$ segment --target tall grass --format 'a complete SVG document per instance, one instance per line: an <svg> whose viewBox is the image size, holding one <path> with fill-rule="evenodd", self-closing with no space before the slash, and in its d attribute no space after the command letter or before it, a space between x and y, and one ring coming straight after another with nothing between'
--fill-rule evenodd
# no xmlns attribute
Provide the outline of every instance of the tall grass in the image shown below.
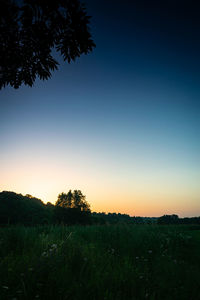
<svg viewBox="0 0 200 300"><path fill-rule="evenodd" d="M70 227L62 226L14 227L0 229L0 299L64 299L77 300L81 299L94 300L163 299L170 300L185 300L200 299L200 231L186 226L126 225L116 226L92 226L84 227L78 226Z"/></svg>

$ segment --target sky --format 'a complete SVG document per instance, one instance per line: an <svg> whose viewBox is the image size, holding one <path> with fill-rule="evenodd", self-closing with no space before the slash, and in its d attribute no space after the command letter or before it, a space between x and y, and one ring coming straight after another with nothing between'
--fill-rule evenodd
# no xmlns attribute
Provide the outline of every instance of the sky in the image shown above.
<svg viewBox="0 0 200 300"><path fill-rule="evenodd" d="M24 194L30 194L41 199L45 202L55 202L59 193L77 189L81 190L90 204L92 211L126 213L132 216L160 216L166 214L177 214L181 217L190 216L200 216L200 83L200 24L197 7L185 1L140 1L86 0L87 13L92 16L90 28L96 47L91 54L82 56L69 66L59 58L60 67L48 81L36 81L33 87L22 86L17 90L7 87L0 91L0 191L6 190Z"/></svg>

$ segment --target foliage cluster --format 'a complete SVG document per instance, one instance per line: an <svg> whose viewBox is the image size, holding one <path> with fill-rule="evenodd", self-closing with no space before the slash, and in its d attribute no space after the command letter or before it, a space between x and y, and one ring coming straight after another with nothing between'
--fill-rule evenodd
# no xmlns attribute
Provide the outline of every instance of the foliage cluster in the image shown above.
<svg viewBox="0 0 200 300"><path fill-rule="evenodd" d="M178 215L173 214L171 215L166 215L162 216L157 219L157 224L163 225L176 224L196 224L200 225L200 217L191 217L179 218Z"/></svg>
<svg viewBox="0 0 200 300"><path fill-rule="evenodd" d="M55 205L58 206L66 208L74 208L78 209L82 211L88 211L90 210L90 206L87 202L86 200L86 196L84 196L80 190L74 190L73 193L70 189L69 191L66 195L66 193L62 193L58 195L58 199Z"/></svg>
<svg viewBox="0 0 200 300"><path fill-rule="evenodd" d="M44 204L41 200L36 198L29 195L24 196L13 192L9 192L5 191L0 193L0 225L19 224L27 225L46 224L59 224L59 223L71 225L74 224L91 224L91 212L88 204L85 198L80 191L75 190L74 194L76 197L76 201L72 207L66 206L61 202L62 195L66 195L64 193L59 195L56 205L50 203Z"/></svg>
<svg viewBox="0 0 200 300"><path fill-rule="evenodd" d="M53 57L52 53L56 51L69 63L82 55L91 52L95 45L91 37L89 29L89 17L86 12L85 7L81 4L79 0L59 0L55 1L43 0L2 0L0 14L0 55L1 59L0 64L0 89L8 85L18 88L23 84L32 86L37 77L44 80L50 78L52 71L58 69L58 61Z"/></svg>
<svg viewBox="0 0 200 300"><path fill-rule="evenodd" d="M5 191L0 193L0 225L19 224L28 225L51 224L64 224L68 225L81 224L85 225L90 224L102 225L105 224L158 224L163 225L172 224L196 224L200 225L200 217L186 218L180 218L176 215L165 215L159 218L143 217L132 217L126 214L114 213L101 213L91 212L89 203L87 202L85 197L80 190L70 191L67 193L63 193L59 194L55 205L49 202L45 205L41 200L29 195L23 196L23 195L12 192Z"/></svg>
<svg viewBox="0 0 200 300"><path fill-rule="evenodd" d="M46 210L45 204L41 200L36 198L29 195L24 196L13 192L7 192L5 191L0 193L0 224L22 224L26 225L37 224L45 223L49 219L49 215L48 210Z"/></svg>

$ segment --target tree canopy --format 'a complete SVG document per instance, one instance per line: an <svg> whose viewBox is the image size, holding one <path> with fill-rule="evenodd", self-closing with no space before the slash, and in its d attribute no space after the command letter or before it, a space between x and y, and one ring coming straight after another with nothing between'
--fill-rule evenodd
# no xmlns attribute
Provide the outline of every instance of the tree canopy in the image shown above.
<svg viewBox="0 0 200 300"><path fill-rule="evenodd" d="M69 192L67 194L63 193L59 194L58 197L56 204L56 206L59 206L65 208L75 208L80 210L81 211L90 211L90 206L86 200L86 196L84 196L80 190L74 190L73 193L70 189Z"/></svg>
<svg viewBox="0 0 200 300"><path fill-rule="evenodd" d="M25 225L36 224L40 224L44 223L48 220L49 216L48 212L45 208L45 204L41 200L30 195L23 196L23 195L8 191L4 191L0 193L0 224L16 224L21 223Z"/></svg>
<svg viewBox="0 0 200 300"><path fill-rule="evenodd" d="M32 86L37 77L44 80L50 78L52 71L58 69L58 63L52 55L52 49L56 50L63 58L63 59L69 63L74 60L82 54L88 54L95 46L89 30L90 17L87 15L85 7L81 4L79 0L58 0L54 1L44 0L2 0L0 14L0 88L10 85L15 88L19 88L23 84Z"/></svg>
<svg viewBox="0 0 200 300"><path fill-rule="evenodd" d="M28 194L24 195L6 191L0 192L0 226L4 225L5 226L12 224L34 225L41 224L65 224L69 225L80 224L84 225L89 224L161 224L165 225L174 224L183 224L200 225L200 217L184 218L180 218L176 215L164 215L159 218L143 217L132 217L126 214L114 213L97 213L95 212L91 213L90 206L86 200L85 197L80 190L74 190L72 193L71 189L67 194L63 193L58 195L58 199L55 205L49 202L45 204L39 199ZM198 227L194 227L195 230Z"/></svg>

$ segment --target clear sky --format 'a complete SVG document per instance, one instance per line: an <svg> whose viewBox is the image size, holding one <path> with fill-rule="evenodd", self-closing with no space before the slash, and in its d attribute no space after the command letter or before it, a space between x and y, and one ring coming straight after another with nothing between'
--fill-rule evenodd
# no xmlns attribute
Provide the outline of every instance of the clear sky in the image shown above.
<svg viewBox="0 0 200 300"><path fill-rule="evenodd" d="M139 1L132 5L129 1L119 1L87 0L86 4L87 10L92 17L91 30L96 46L92 54L82 57L70 65L63 63L60 58L60 69L47 81L36 81L34 88L22 87L17 90L8 87L0 91L0 191L7 190L38 197L45 202L55 202L60 192L66 192L70 189L81 189L93 211L118 212L144 216L156 216L175 213L181 216L200 216L200 51L200 27L198 11L195 7L191 7L183 1Z"/></svg>

